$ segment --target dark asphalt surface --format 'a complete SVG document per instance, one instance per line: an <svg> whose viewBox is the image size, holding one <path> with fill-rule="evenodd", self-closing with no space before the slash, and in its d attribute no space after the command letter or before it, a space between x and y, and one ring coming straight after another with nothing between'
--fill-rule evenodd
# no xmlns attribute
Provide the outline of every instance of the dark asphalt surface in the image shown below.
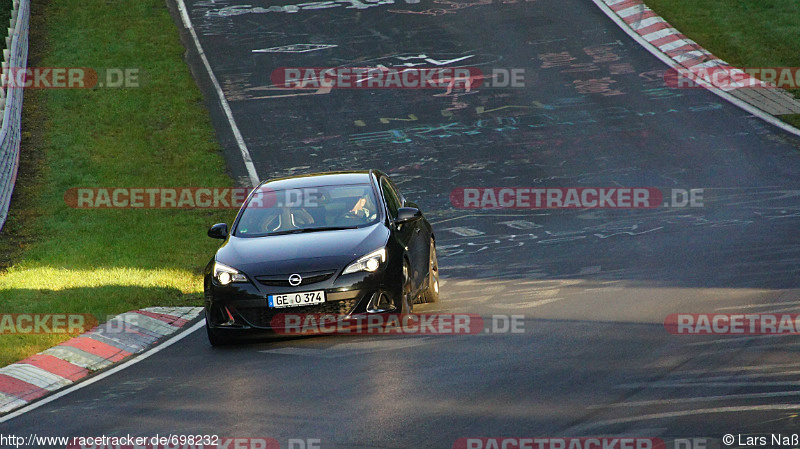
<svg viewBox="0 0 800 449"><path fill-rule="evenodd" d="M662 324L669 313L799 312L800 214L800 140L777 130L704 90L665 88L660 72L667 67L628 38L591 1L336 1L284 8L209 0L188 2L189 14L262 178L314 171L378 168L391 174L407 197L418 201L435 227L443 276L442 302L416 310L525 316L525 333L465 336L333 337L259 343L224 349L210 348L202 331L113 376L0 425L0 433L78 436L98 435L213 434L228 437L272 437L286 447L290 438L320 438L322 448L450 448L459 437L615 435L672 438L754 433L798 433L799 387L796 337L674 336ZM430 66L526 69L526 87L464 90L338 90L316 94L270 88L270 72L279 67L397 66L423 61ZM643 210L466 211L453 208L448 197L455 187L560 186L704 188L704 207ZM245 172L220 112L212 109L234 176L242 179ZM330 46L308 52L253 52L297 43Z"/></svg>

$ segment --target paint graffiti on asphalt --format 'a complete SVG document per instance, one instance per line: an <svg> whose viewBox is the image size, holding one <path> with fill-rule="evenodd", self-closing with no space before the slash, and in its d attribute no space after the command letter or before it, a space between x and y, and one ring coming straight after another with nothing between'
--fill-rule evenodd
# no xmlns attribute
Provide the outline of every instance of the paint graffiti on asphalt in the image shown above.
<svg viewBox="0 0 800 449"><path fill-rule="evenodd" d="M297 13L301 11L319 10L342 7L346 9L351 9L362 10L379 6L395 4L395 0L331 0L327 1L308 2L291 5L276 5L265 7L246 5L234 5L208 11L204 14L208 17L219 18L225 18L249 14L280 13ZM418 0L404 0L405 3L410 4L418 3Z"/></svg>
<svg viewBox="0 0 800 449"><path fill-rule="evenodd" d="M414 10L401 10L391 9L389 12L401 14L408 14L434 16L438 16L455 13L458 10L476 6L481 6L490 5L494 3L501 4L511 4L522 3L523 1L530 2L537 0L479 0L475 1L453 0L433 0L437 7L420 11ZM420 0L415 0L416 4Z"/></svg>
<svg viewBox="0 0 800 449"><path fill-rule="evenodd" d="M458 137L465 137L487 133L509 132L542 128L563 127L572 127L594 123L600 123L600 120L615 120L634 119L672 113L699 112L719 109L723 106L718 103L708 103L684 108L659 111L636 112L622 107L609 107L589 111L585 110L556 112L552 111L512 117L497 117L481 119L474 122L450 122L371 132L351 134L349 138L350 142L355 145L404 144L420 141ZM613 132L641 130L641 124L632 122L628 124L605 125L605 130Z"/></svg>
<svg viewBox="0 0 800 449"><path fill-rule="evenodd" d="M294 44L276 47L252 50L253 53L302 53L320 50L337 47L335 44L309 44L297 43L299 44Z"/></svg>
<svg viewBox="0 0 800 449"><path fill-rule="evenodd" d="M612 89L612 84L618 82L609 77L604 77L602 78L596 78L584 80L574 80L572 83L578 93L583 94L600 94L604 96L611 96L624 95L625 93L618 89Z"/></svg>

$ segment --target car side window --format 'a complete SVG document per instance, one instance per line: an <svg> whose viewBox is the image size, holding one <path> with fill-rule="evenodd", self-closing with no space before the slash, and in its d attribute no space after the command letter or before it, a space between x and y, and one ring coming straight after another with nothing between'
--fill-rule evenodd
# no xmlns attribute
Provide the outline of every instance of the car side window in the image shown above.
<svg viewBox="0 0 800 449"><path fill-rule="evenodd" d="M396 218L397 216L398 210L401 205L401 201L398 195L394 189L385 178L381 180L381 188L384 197L386 201L389 212L391 218Z"/></svg>
<svg viewBox="0 0 800 449"><path fill-rule="evenodd" d="M394 182L387 178L386 180L389 186L395 194L398 199L398 203L402 208L405 203L405 201L406 201L404 196L400 190L394 183Z"/></svg>

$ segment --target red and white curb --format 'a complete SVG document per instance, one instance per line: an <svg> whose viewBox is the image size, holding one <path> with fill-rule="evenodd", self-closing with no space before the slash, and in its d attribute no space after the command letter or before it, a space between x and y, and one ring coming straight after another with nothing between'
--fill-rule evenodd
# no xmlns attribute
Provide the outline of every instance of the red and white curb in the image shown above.
<svg viewBox="0 0 800 449"><path fill-rule="evenodd" d="M724 61L716 57L692 40L685 36L639 0L602 0L608 7L634 31L644 39L670 58L680 66L690 71L697 77L704 81L711 83L723 91L729 91L743 87L766 86L763 82L750 76L740 69L732 67ZM714 80L710 79L713 72Z"/></svg>
<svg viewBox="0 0 800 449"><path fill-rule="evenodd" d="M0 414L5 414L47 394L69 385L95 372L151 347L164 338L177 332L199 316L203 309L199 307L151 307L118 315L104 323L81 335L16 363L0 368Z"/></svg>
<svg viewBox="0 0 800 449"><path fill-rule="evenodd" d="M681 33L639 0L592 0L603 12L627 34L645 49L670 67L679 71L687 70L692 73L692 81L728 102L774 126L800 138L800 129L778 119L775 115L790 113L800 110L800 103L789 94L781 89L774 88L764 89L736 89L763 83L738 69L733 69L724 61L718 58ZM727 70L729 75L734 75L734 81L716 83L728 87L724 89L715 85L714 80L720 81L720 77L728 78L721 72Z"/></svg>

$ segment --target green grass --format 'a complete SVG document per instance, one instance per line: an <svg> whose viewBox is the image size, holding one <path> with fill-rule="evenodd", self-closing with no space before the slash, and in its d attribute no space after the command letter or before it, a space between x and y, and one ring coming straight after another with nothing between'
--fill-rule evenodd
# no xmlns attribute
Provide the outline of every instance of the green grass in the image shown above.
<svg viewBox="0 0 800 449"><path fill-rule="evenodd" d="M800 67L800 0L645 0L646 4L682 32L718 57L736 66L747 67ZM780 116L782 119L795 126L800 126L800 114ZM795 97L800 98L800 91L793 90Z"/></svg>
<svg viewBox="0 0 800 449"><path fill-rule="evenodd" d="M202 305L202 269L219 243L204 236L209 224L232 219L233 211L189 210L84 210L68 208L62 196L71 187L116 187L231 186L202 96L182 58L184 51L176 28L163 0L110 1L106 0L34 0L29 65L50 67L139 68L142 81L140 88L53 89L25 91L21 168L8 222L0 235L0 265L6 268L0 275L0 310L4 313L91 313L104 320L107 315L153 305ZM67 338L63 336L0 335L0 366L16 361Z"/></svg>
<svg viewBox="0 0 800 449"><path fill-rule="evenodd" d="M13 7L13 0L0 0L0 19L3 23L7 23L11 16L11 11Z"/></svg>

